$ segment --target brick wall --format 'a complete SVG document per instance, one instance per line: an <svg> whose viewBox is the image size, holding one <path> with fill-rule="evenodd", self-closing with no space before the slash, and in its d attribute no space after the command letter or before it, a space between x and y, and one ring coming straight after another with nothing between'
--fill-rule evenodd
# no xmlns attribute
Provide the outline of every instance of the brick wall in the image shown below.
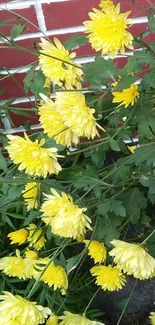
<svg viewBox="0 0 155 325"><path fill-rule="evenodd" d="M28 23L23 33L16 39L17 43L29 49L33 49L34 41L38 43L41 37L45 34L52 40L54 36L58 37L62 42L75 33L84 33L83 21L88 20L88 12L91 11L92 7L98 7L99 0L24 0L4 1L0 0L0 22L9 19L13 19L13 23L18 23L18 19L13 15L16 13L24 17L35 24L33 25ZM35 61L36 57L31 54L9 49L7 48L1 43L0 67L0 88L5 88L5 90L1 97L1 101L12 98L17 98L14 102L15 107L32 107L28 97L26 97L22 89L23 81L26 71L28 71L30 63ZM147 26L147 13L151 1L154 6L155 4L155 0L135 0L135 5L132 4L132 0L123 0L121 7L121 11L132 10L132 26L129 30L136 35L145 30ZM76 51L78 56L82 56L76 60L81 63L87 62L91 62L94 60L93 56L94 52L89 45L85 45ZM23 129L18 127L24 124L26 120L25 117L13 117L15 126L15 128L12 128L8 120L4 116L3 121L3 127L8 129L6 130L0 130L5 133L12 133ZM126 57L119 56L115 58L121 68L126 61ZM11 28L7 26L3 27L0 26L0 31L8 35L9 35ZM12 76L8 77L7 72L3 71L3 67L7 67L8 71ZM35 117L31 119L31 124L38 124ZM150 41L150 36L145 40ZM38 128L38 126L33 126L33 128ZM33 95L30 99L33 100Z"/></svg>

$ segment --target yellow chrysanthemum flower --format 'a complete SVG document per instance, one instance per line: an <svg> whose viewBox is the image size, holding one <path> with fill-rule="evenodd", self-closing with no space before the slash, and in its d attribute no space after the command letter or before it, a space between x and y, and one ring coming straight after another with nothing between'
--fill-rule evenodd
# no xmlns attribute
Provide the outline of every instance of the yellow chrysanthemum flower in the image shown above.
<svg viewBox="0 0 155 325"><path fill-rule="evenodd" d="M149 316L150 321L152 325L155 325L155 312L151 312Z"/></svg>
<svg viewBox="0 0 155 325"><path fill-rule="evenodd" d="M46 77L50 78L50 80L59 85L69 89L74 87L81 88L82 77L83 71L82 73L81 65L77 64L76 63L77 68L73 65L65 63L67 62L62 62L62 60L72 63L76 56L76 53L74 52L70 54L69 51L64 48L64 47L57 38L54 38L54 44L53 44L46 40L42 38L41 41L43 42L39 44L42 49L39 53L44 53L39 56L39 61L43 72ZM49 57L52 56L56 58Z"/></svg>
<svg viewBox="0 0 155 325"><path fill-rule="evenodd" d="M112 102L115 103L120 103L120 105L118 107L122 106L129 107L127 106L132 105L132 107L137 100L139 96L138 87L138 86L134 84L130 84L132 85L128 88L123 90L124 91L118 92L116 91L112 92L112 94L114 97Z"/></svg>
<svg viewBox="0 0 155 325"><path fill-rule="evenodd" d="M80 208L74 204L72 198L68 195L63 192L60 196L54 189L51 189L51 195L45 195L46 199L41 208L41 212L43 212L42 219L47 225L50 224L52 228L52 232L56 235L63 237L77 239L82 239L80 238L86 234L86 228L91 229L90 225L91 221L89 217L88 217L83 213L88 209L84 208Z"/></svg>
<svg viewBox="0 0 155 325"><path fill-rule="evenodd" d="M84 242L88 248L88 255L90 255L92 259L93 258L95 263L103 263L105 261L107 253L107 251L103 243L97 242L99 241L92 240L91 242L88 240L84 240Z"/></svg>
<svg viewBox="0 0 155 325"><path fill-rule="evenodd" d="M96 266L92 267L90 271L93 276L96 276L96 284L102 287L103 290L113 291L117 291L121 289L125 285L126 279L125 281L125 277L122 273L117 267L113 267L110 265L106 266L100 265L101 266Z"/></svg>
<svg viewBox="0 0 155 325"><path fill-rule="evenodd" d="M0 259L0 270L7 275L11 277L17 277L21 279L25 279L29 278L29 274L27 274L27 272L25 262L22 258L23 257L17 256L10 256L8 257L4 257Z"/></svg>
<svg viewBox="0 0 155 325"><path fill-rule="evenodd" d="M27 211L29 211L29 210L34 208L37 209L38 207L38 201L37 196L38 198L38 192L40 188L40 184L35 182L31 182L31 183L26 184L25 189L23 192L24 193L23 195L25 202L25 203L27 206Z"/></svg>
<svg viewBox="0 0 155 325"><path fill-rule="evenodd" d="M112 249L109 254L111 256L114 258L114 262L116 263L118 268L129 275L133 275L136 278L141 280L148 279L153 277L155 273L155 259L147 253L145 249L139 245L137 244L132 244L118 240L113 240L111 243L115 248Z"/></svg>
<svg viewBox="0 0 155 325"><path fill-rule="evenodd" d="M20 324L21 325L36 325L43 324L48 316L52 314L50 309L46 307L42 307L41 305L37 305L36 302L31 302L17 295L15 296L8 292L4 291L2 296L1 294L0 297L0 318L1 324L14 325Z"/></svg>
<svg viewBox="0 0 155 325"><path fill-rule="evenodd" d="M50 264L50 258L44 258L38 260L36 266L36 271L34 274L34 278L42 280L44 283L48 284L49 288L53 286L55 291L58 287L60 289L62 294L66 294L66 293L68 286L68 280L67 275L64 268L60 265L55 265L54 262L51 262ZM41 275L42 271L44 273Z"/></svg>
<svg viewBox="0 0 155 325"><path fill-rule="evenodd" d="M27 228L29 232L28 240L30 244L29 245L29 246L34 248L38 251L45 246L45 244L46 240L42 234L42 232L43 232L41 228L37 229L37 226L34 224L30 224Z"/></svg>
<svg viewBox="0 0 155 325"><path fill-rule="evenodd" d="M115 8L114 4L112 0L101 0L100 5L99 3L99 7L100 7L102 11L105 11L103 10L107 8L114 9Z"/></svg>
<svg viewBox="0 0 155 325"><path fill-rule="evenodd" d="M0 270L2 271L9 276L13 277L17 277L21 279L25 279L32 278L34 269L33 268L36 262L37 257L35 256L36 257L32 259L32 257L30 258L26 253L26 257L24 260L20 255L20 253L17 249L16 251L16 255L18 256L12 256L4 257L0 259Z"/></svg>
<svg viewBox="0 0 155 325"><path fill-rule="evenodd" d="M137 147L137 145L133 146L127 146L129 150L132 154L134 154Z"/></svg>
<svg viewBox="0 0 155 325"><path fill-rule="evenodd" d="M59 92L56 96L56 101L55 103L57 111L61 114L65 126L71 129L73 133L80 137L87 137L88 139L93 138L98 135L97 126L101 128L96 122L96 121L93 115L95 111L94 109L90 109L86 104L85 100L85 96L80 92Z"/></svg>
<svg viewBox="0 0 155 325"><path fill-rule="evenodd" d="M20 245L24 243L27 240L28 236L28 232L27 230L23 228L24 229L21 229L10 233L6 236L11 240L11 244L16 244Z"/></svg>
<svg viewBox="0 0 155 325"><path fill-rule="evenodd" d="M35 251L34 251L27 249L25 253L25 258L28 259L37 260L38 258L38 253Z"/></svg>
<svg viewBox="0 0 155 325"><path fill-rule="evenodd" d="M58 155L57 154L57 149L55 148L42 148L45 142L45 138L40 141L36 140L32 142L25 133L25 139L19 136L9 135L7 136L10 141L6 148L12 161L15 163L13 164L19 164L18 170L19 168L20 172L21 170L25 170L26 173L32 175L41 176L45 178L46 178L47 174L58 174L61 169L61 167L57 161L57 157L62 157Z"/></svg>
<svg viewBox="0 0 155 325"><path fill-rule="evenodd" d="M58 325L58 319L57 315L53 314L49 317L49 318L46 323L46 325Z"/></svg>
<svg viewBox="0 0 155 325"><path fill-rule="evenodd" d="M50 137L54 138L57 143L68 147L72 145L73 144L76 146L78 144L79 140L78 136L69 128L64 124L62 116L59 111L57 111L56 107L55 102L54 102L46 96L42 94L40 94L43 100L41 102L39 109L39 113L40 117L39 119L41 123L45 133L47 133L49 137Z"/></svg>
<svg viewBox="0 0 155 325"><path fill-rule="evenodd" d="M125 47L129 48L129 49L133 50L132 41L133 41L133 37L131 33L126 30L131 24L131 19L126 18L129 16L130 12L120 13L120 4L117 4L114 8L110 6L104 6L103 11L97 9L93 9L94 12L89 13L90 19L92 20L84 22L86 29L86 33L89 33L88 37L93 49L94 48L97 52L101 50L102 55L108 54L111 58L117 55L119 51L123 54L125 53Z"/></svg>
<svg viewBox="0 0 155 325"><path fill-rule="evenodd" d="M65 311L63 316L61 316L57 317L61 320L60 325L104 325L103 323L96 321L92 321L88 319L83 315L76 314L70 313L72 312Z"/></svg>

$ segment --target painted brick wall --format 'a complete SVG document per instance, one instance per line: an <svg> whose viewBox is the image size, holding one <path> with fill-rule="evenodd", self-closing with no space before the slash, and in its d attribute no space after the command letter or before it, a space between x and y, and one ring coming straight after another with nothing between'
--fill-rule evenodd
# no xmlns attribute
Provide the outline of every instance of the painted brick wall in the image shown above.
<svg viewBox="0 0 155 325"><path fill-rule="evenodd" d="M13 19L13 23L18 23L18 19L13 15L16 13L24 17L35 24L33 25L28 23L24 31L16 40L18 44L30 49L33 49L33 45L34 41L39 42L41 37L45 34L52 40L55 35L62 41L66 40L70 36L78 32L82 33L84 32L83 21L88 20L88 12L94 7L98 7L99 0L14 0L12 1L8 0L4 2L0 0L0 22L9 19ZM36 60L36 57L31 54L8 49L1 42L0 67L0 88L4 88L6 89L0 100L4 100L17 97L14 104L19 107L31 107L31 104L19 85L22 87L26 71L29 69L28 64ZM155 0L135 0L135 5L132 4L132 0L128 0L120 1L116 0L115 3L122 2L121 11L126 11L131 10L132 24L130 31L137 35L146 29L147 23L147 12L151 3L155 6ZM91 45L86 45L77 50L77 55L82 57L76 60L82 63L87 62L92 62L94 53L90 46ZM19 127L25 123L26 119L22 117L14 118L15 129L11 128L9 122L5 117L3 120L4 133L13 133L24 129ZM126 57L119 58L119 56L115 58L121 68L126 63ZM10 31L10 27L0 27L0 32L5 33L5 35L9 35ZM6 76L6 72L1 70L6 66L13 78ZM31 120L31 124L38 124L35 117ZM148 43L151 39L149 36L146 40ZM38 128L38 126L34 125L33 128Z"/></svg>

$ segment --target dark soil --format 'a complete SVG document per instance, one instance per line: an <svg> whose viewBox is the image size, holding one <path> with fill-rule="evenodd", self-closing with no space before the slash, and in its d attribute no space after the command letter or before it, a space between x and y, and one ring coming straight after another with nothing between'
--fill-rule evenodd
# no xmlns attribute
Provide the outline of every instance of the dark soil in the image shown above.
<svg viewBox="0 0 155 325"><path fill-rule="evenodd" d="M130 300L126 309L123 317L119 325L150 325L148 318L150 312L155 310L155 304L154 306L155 299L155 280L151 279L152 280L137 281L135 289ZM102 311L104 313L103 317L103 321L107 325L116 325L118 320L130 294L136 280L133 277L129 276L126 286L121 290L117 292L107 293L101 290L95 302L95 307Z"/></svg>

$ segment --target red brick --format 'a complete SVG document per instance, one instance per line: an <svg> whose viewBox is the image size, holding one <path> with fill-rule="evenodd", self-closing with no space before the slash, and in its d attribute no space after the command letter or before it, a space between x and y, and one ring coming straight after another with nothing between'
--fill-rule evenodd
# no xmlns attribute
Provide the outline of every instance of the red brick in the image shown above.
<svg viewBox="0 0 155 325"><path fill-rule="evenodd" d="M13 80L12 77L10 77L4 78L7 76L1 75L0 76L0 89L5 89L2 95L1 96L1 100L2 100L21 97L27 97L27 95L24 91L24 89L22 90L21 88L24 88L24 82L23 81L26 75L27 74L23 73L20 74L17 73L13 75ZM29 91L29 96L32 95ZM14 80L15 78L16 80L16 81ZM19 86L20 84L20 87Z"/></svg>
<svg viewBox="0 0 155 325"><path fill-rule="evenodd" d="M27 19L31 22L37 26L38 26L36 15L33 5L32 7L24 9L18 10L13 10L14 12L22 16ZM19 18L14 14L6 10L0 10L0 22L2 22L9 19L13 19L10 23L14 25L17 24L19 24ZM23 33L29 33L38 31L38 29L36 27L29 23L27 23L25 29ZM9 26L1 27L0 25L0 31L6 35L7 36L11 35L10 34L10 32L13 27L14 26ZM22 18L20 18L20 21L25 20Z"/></svg>

